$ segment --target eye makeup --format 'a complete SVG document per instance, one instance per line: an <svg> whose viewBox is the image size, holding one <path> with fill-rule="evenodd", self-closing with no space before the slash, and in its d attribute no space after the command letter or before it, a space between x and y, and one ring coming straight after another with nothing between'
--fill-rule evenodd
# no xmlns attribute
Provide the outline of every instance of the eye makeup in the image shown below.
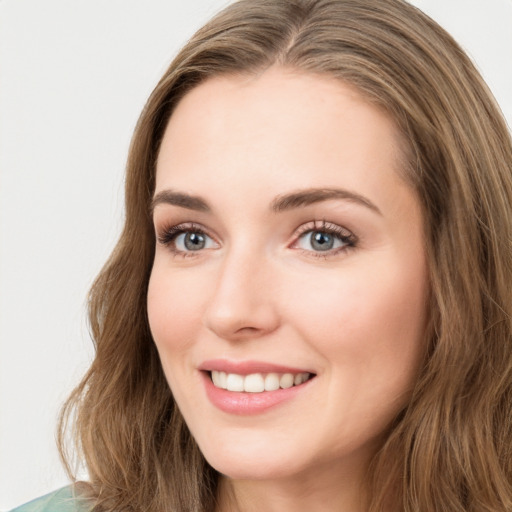
<svg viewBox="0 0 512 512"><path fill-rule="evenodd" d="M302 224L292 235L293 241L286 247L299 251L309 257L329 258L352 249L356 246L358 239L351 231L337 224L324 220L320 221L313 221ZM157 239L158 243L168 248L174 256L183 257L191 257L198 256L208 250L218 249L221 245L209 231L200 224L192 222L184 222L157 230Z"/></svg>
<svg viewBox="0 0 512 512"><path fill-rule="evenodd" d="M205 250L218 248L219 244L215 240L202 225L191 222L186 222L175 225L170 225L157 232L157 239L158 243L168 248L174 256L178 256L187 257L196 256Z"/></svg>
<svg viewBox="0 0 512 512"><path fill-rule="evenodd" d="M339 225L323 220L321 222L315 221L301 225L295 235L295 242L289 247L301 250L305 254L309 256L326 258L344 252L355 247L358 241L356 236L349 230ZM311 249L304 248L304 245L311 245Z"/></svg>

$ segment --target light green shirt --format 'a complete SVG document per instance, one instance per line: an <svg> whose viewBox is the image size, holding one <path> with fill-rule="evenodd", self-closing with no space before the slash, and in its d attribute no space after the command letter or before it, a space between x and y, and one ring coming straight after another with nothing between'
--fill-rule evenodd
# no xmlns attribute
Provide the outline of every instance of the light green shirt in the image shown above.
<svg viewBox="0 0 512 512"><path fill-rule="evenodd" d="M87 505L86 501L74 495L72 486L68 486L41 497L29 502L14 509L10 512L90 512L93 508Z"/></svg>

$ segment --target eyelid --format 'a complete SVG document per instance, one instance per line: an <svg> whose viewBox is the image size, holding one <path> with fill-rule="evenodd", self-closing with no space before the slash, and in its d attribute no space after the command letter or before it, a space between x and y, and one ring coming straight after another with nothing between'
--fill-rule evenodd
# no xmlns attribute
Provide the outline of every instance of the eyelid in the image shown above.
<svg viewBox="0 0 512 512"><path fill-rule="evenodd" d="M344 227L334 223L324 220L320 221L312 221L304 224L299 227L294 234L292 244L288 247L299 250L308 256L317 258L320 257L324 259L337 254L354 248L358 242L357 236L351 231ZM298 246L301 238L304 235L315 231L328 233L337 237L343 241L344 246L324 251L317 251L304 249Z"/></svg>
<svg viewBox="0 0 512 512"><path fill-rule="evenodd" d="M332 222L327 221L324 219L320 221L315 220L301 225L296 231L294 235L296 237L298 237L305 233L312 231L323 231L330 232L342 235L348 237L353 237L355 236L351 231L344 227Z"/></svg>
<svg viewBox="0 0 512 512"><path fill-rule="evenodd" d="M346 228L335 223L329 222L325 220L319 221L315 220L310 222L305 223L298 227L293 235L293 240L287 247L300 251L310 257L320 257L324 259L337 254L354 248L358 242L357 236L352 232ZM184 222L176 224L164 224L160 227L155 227L157 242L168 248L175 256L188 257L196 257L213 248L203 248L196 251L190 250L189 251L177 249L174 243L177 237L184 233L190 232L199 233L211 239L218 247L220 244L216 236L201 224L194 222ZM315 231L322 232L333 235L343 242L343 246L321 251L309 250L298 246L302 236Z"/></svg>
<svg viewBox="0 0 512 512"><path fill-rule="evenodd" d="M195 222L184 222L177 224L165 224L161 227L156 229L156 236L158 243L168 248L175 256L197 256L205 250L211 250L207 249L195 251L186 251L178 250L173 244L177 237L181 234L189 232L199 233L206 236L212 240L213 240L216 245L220 245L216 236L212 235L204 226Z"/></svg>

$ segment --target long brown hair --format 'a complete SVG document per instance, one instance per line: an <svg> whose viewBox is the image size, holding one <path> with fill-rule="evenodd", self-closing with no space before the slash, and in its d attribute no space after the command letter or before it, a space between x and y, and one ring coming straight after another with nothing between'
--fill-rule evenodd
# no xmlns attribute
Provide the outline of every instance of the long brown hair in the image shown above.
<svg viewBox="0 0 512 512"><path fill-rule="evenodd" d="M176 104L191 89L214 75L258 73L275 64L337 79L354 85L368 100L386 109L402 132L408 148L404 149L404 177L417 192L422 205L431 284L430 322L425 359L410 403L399 415L369 469L370 511L380 511L391 503L393 511L510 511L512 507L512 183L512 141L495 101L470 60L448 34L424 14L402 0L241 0L225 9L197 33L173 61L146 104L134 133L126 171L126 223L116 248L91 289L89 305L90 323L97 354L89 370L62 410L59 441L65 458L65 431L72 417L79 456L83 457L90 476L90 491L99 510L165 511L210 511L215 505L217 475L201 455L172 399L147 323L146 296L155 243L149 207L154 189L156 159L163 132Z"/></svg>

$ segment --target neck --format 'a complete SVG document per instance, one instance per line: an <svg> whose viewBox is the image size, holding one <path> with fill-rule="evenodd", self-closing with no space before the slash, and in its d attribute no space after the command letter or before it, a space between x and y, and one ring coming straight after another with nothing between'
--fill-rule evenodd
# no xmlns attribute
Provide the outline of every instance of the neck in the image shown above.
<svg viewBox="0 0 512 512"><path fill-rule="evenodd" d="M219 483L218 504L215 512L259 512L263 509L267 512L309 512L313 510L321 510L325 512L364 512L366 508L366 498L363 489L364 472L362 468L349 471L341 471L333 465L323 468L312 468L308 473L279 478L265 480L233 479L223 476Z"/></svg>

